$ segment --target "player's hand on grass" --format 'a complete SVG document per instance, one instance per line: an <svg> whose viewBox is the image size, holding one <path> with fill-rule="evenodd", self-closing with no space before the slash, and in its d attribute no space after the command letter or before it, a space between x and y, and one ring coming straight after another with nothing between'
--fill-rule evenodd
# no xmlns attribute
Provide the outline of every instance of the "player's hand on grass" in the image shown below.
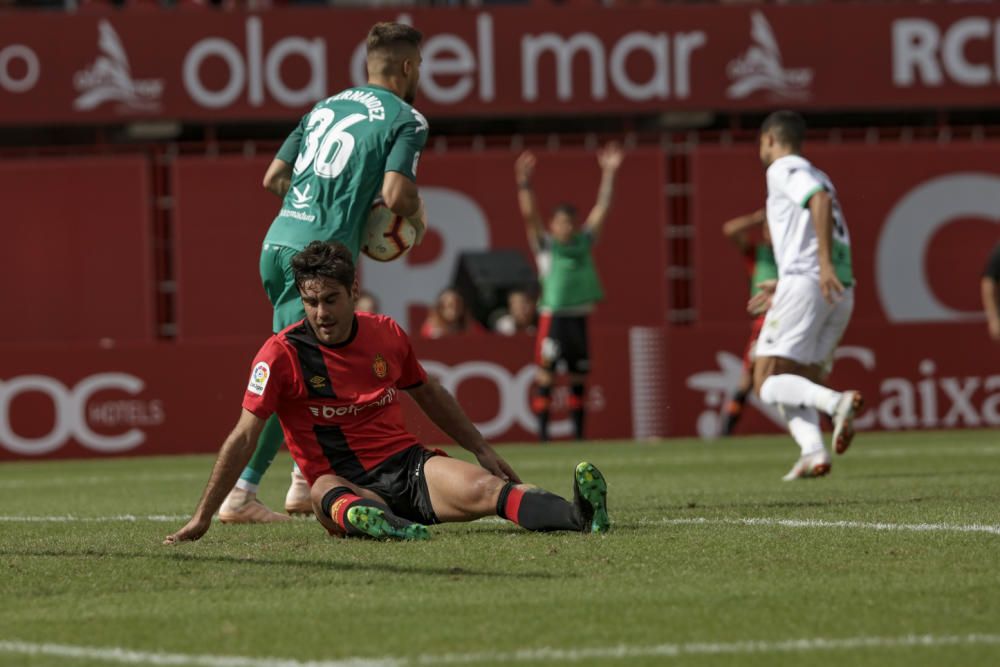
<svg viewBox="0 0 1000 667"><path fill-rule="evenodd" d="M603 149L598 150L597 154L599 166L605 170L617 170L623 162L625 152L619 143L612 141L605 145Z"/></svg>
<svg viewBox="0 0 1000 667"><path fill-rule="evenodd" d="M759 283L755 286L760 290L748 302L747 307L747 311L750 315L757 316L767 311L771 306L773 298L777 285L777 280L767 280Z"/></svg>
<svg viewBox="0 0 1000 667"><path fill-rule="evenodd" d="M515 160L515 176L519 185L530 185L530 183L536 163L536 157L529 151L525 151Z"/></svg>
<svg viewBox="0 0 1000 667"><path fill-rule="evenodd" d="M211 523L211 518L204 520L194 517L184 526L178 531L166 537L163 543L165 545L171 545L186 541L194 541L199 539L209 530Z"/></svg>
<svg viewBox="0 0 1000 667"><path fill-rule="evenodd" d="M821 264L820 269L820 286L821 292L827 303L833 303L838 300L845 289L843 285L837 277L832 265L827 265Z"/></svg>
<svg viewBox="0 0 1000 667"><path fill-rule="evenodd" d="M512 467L493 450L489 449L477 455L477 459L480 465L492 474L506 481L512 482L516 484L520 484L521 480Z"/></svg>

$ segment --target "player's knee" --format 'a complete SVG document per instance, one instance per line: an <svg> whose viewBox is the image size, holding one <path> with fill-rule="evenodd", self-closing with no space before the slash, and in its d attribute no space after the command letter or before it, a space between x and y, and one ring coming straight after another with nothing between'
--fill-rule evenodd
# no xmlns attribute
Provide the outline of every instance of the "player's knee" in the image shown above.
<svg viewBox="0 0 1000 667"><path fill-rule="evenodd" d="M506 482L495 476L487 473L482 475L477 476L469 486L467 500L470 509L474 508L482 510L490 510L496 507L497 500L502 489Z"/></svg>

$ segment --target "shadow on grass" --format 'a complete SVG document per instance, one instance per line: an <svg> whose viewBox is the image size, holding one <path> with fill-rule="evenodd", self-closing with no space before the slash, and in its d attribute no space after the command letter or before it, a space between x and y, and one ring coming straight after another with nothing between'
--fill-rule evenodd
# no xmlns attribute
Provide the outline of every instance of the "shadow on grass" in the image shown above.
<svg viewBox="0 0 1000 667"><path fill-rule="evenodd" d="M91 558L126 560L144 560L194 564L220 564L259 567L322 571L326 572L333 568L340 572L348 571L384 574L454 577L470 577L508 579L551 580L567 577L566 575L543 572L520 572L480 570L463 567L443 567L366 563L332 560L283 559L186 553L178 551L164 545L162 553L122 552L104 551L92 548L75 550L65 549L30 550L0 549L0 557Z"/></svg>

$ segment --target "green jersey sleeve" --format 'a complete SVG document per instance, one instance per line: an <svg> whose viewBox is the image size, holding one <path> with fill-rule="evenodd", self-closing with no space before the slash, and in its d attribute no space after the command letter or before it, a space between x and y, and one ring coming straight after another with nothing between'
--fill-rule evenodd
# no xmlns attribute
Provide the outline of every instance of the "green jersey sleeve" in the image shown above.
<svg viewBox="0 0 1000 667"><path fill-rule="evenodd" d="M398 172L415 181L420 154L426 142L429 126L424 116L414 109L410 109L402 112L395 138L387 159L385 168L386 172L393 171Z"/></svg>
<svg viewBox="0 0 1000 667"><path fill-rule="evenodd" d="M278 151L275 157L289 164L294 164L299 153L303 131L303 122L301 121L286 139Z"/></svg>

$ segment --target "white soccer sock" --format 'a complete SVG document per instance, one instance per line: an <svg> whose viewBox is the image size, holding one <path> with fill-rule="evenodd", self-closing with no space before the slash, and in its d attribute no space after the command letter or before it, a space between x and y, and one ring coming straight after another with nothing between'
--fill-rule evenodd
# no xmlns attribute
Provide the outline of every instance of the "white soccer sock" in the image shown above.
<svg viewBox="0 0 1000 667"><path fill-rule="evenodd" d="M257 494L256 493L259 487L259 484L252 483L248 481L241 478L236 482L236 488L247 491L249 493Z"/></svg>
<svg viewBox="0 0 1000 667"><path fill-rule="evenodd" d="M760 398L767 403L776 405L781 404L788 406L805 406L814 408L832 416L841 397L840 393L813 382L804 377L788 373L769 376L760 387Z"/></svg>
<svg viewBox="0 0 1000 667"><path fill-rule="evenodd" d="M795 441L800 447L803 457L812 454L824 449L822 434L819 427L819 415L817 410L811 407L794 407L786 405L784 411L787 421L789 431Z"/></svg>

